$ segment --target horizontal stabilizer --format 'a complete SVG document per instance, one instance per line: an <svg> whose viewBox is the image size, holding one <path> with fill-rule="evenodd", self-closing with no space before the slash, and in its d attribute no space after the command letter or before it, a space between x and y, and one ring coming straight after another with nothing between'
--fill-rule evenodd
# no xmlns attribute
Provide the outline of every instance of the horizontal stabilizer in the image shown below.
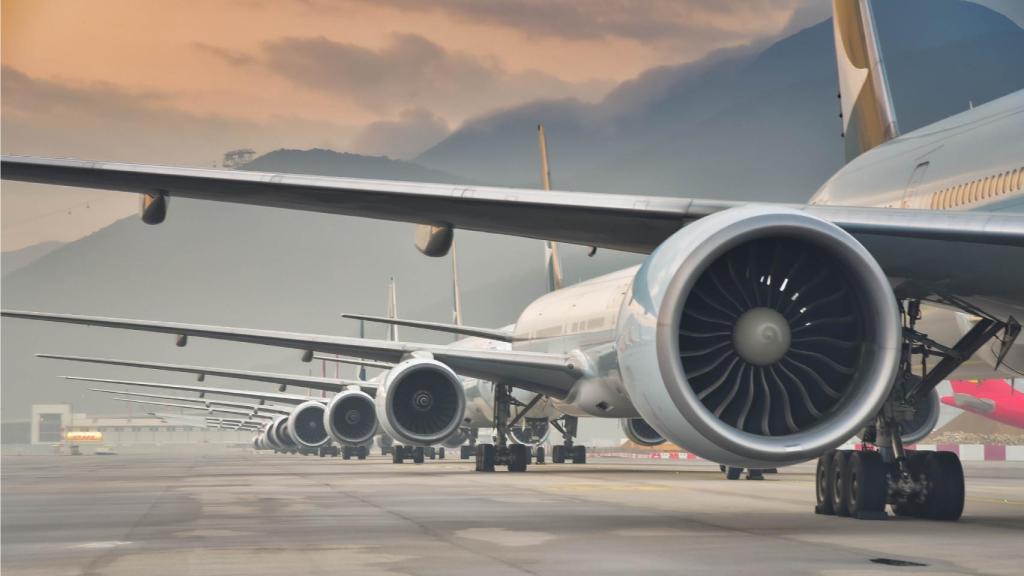
<svg viewBox="0 0 1024 576"><path fill-rule="evenodd" d="M349 314L341 314L342 317L392 325L403 326L443 332L506 342L512 342L516 340L513 334L503 330L472 327L463 325L410 320L367 315Z"/></svg>

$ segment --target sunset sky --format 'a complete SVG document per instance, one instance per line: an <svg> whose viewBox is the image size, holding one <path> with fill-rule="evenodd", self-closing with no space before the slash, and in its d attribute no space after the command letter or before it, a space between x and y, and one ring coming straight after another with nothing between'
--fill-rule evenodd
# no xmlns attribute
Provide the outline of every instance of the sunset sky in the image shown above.
<svg viewBox="0 0 1024 576"><path fill-rule="evenodd" d="M533 100L569 97L597 101L616 85L652 67L693 61L716 49L770 39L828 17L828 0L657 0L645 1L513 0L502 2L463 0L238 0L169 2L162 0L4 0L2 6L2 152L213 166L229 148L250 147L262 153L280 147L324 147L411 159L470 118ZM4 183L2 249L11 250L45 240L72 240L134 210L137 199L114 193L59 190ZM988 0L997 9L1014 5L1006 0ZM1020 5L1006 14L1020 22Z"/></svg>

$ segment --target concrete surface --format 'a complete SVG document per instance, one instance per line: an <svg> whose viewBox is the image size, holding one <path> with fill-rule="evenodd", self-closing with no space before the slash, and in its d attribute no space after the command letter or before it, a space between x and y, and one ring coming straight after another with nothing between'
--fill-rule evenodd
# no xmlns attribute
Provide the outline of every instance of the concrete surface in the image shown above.
<svg viewBox="0 0 1024 576"><path fill-rule="evenodd" d="M968 501L964 519L956 524L897 519L872 522L813 515L813 467L789 468L765 481L726 481L707 463L597 459L586 465L537 465L525 474L475 474L468 463L451 460L396 466L381 458L360 462L224 450L224 454L81 456L5 455L2 460L2 571L4 575L122 574L126 575L401 574L471 575L540 574L747 574L1024 574L1024 464L1003 462L968 464ZM927 566L895 567L871 562L876 557L910 561Z"/></svg>

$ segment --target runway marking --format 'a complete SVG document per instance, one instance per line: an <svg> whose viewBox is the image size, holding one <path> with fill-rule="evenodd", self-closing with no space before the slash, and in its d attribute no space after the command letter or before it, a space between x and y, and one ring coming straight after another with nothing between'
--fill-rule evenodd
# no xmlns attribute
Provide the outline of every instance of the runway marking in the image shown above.
<svg viewBox="0 0 1024 576"><path fill-rule="evenodd" d="M83 549L107 549L132 544L130 541L100 541L96 542L90 542L71 546L72 548Z"/></svg>
<svg viewBox="0 0 1024 576"><path fill-rule="evenodd" d="M558 537L550 533L531 531L520 531L501 528L472 528L455 531L453 534L458 537L483 541L506 547L516 547L540 545Z"/></svg>

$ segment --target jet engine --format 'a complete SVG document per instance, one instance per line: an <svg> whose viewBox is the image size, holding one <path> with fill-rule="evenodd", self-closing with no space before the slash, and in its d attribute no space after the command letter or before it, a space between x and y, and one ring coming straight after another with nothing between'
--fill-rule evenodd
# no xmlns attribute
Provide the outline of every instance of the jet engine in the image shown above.
<svg viewBox="0 0 1024 576"><path fill-rule="evenodd" d="M933 390L928 395L919 399L915 404L913 417L900 421L901 433L901 438L904 444L912 444L920 441L930 434L935 428L940 414L940 399L937 390Z"/></svg>
<svg viewBox="0 0 1024 576"><path fill-rule="evenodd" d="M331 437L339 443L345 445L360 445L372 440L377 428L377 420L374 402L373 398L364 392L357 390L347 390L338 394L328 403L324 416L323 424Z"/></svg>
<svg viewBox="0 0 1024 576"><path fill-rule="evenodd" d="M279 416L272 423L268 430L268 437L273 439L276 443L279 450L286 451L296 448L297 444L288 430L290 417L286 416Z"/></svg>
<svg viewBox="0 0 1024 576"><path fill-rule="evenodd" d="M534 446L542 444L546 441L550 429L548 418L530 418L528 417L523 419L523 423L512 427L509 432L513 439L518 443Z"/></svg>
<svg viewBox="0 0 1024 576"><path fill-rule="evenodd" d="M463 428L459 428L457 431L441 442L447 448L454 449L458 448L464 444L469 440L469 434L467 429Z"/></svg>
<svg viewBox="0 0 1024 576"><path fill-rule="evenodd" d="M317 448L329 442L330 438L325 427L325 405L318 401L307 401L297 406L288 418L287 430L290 435L300 446L308 448Z"/></svg>
<svg viewBox="0 0 1024 576"><path fill-rule="evenodd" d="M667 439L711 461L751 468L771 468L812 459L849 439L874 418L889 395L898 371L901 336L900 318L892 288L878 264L857 240L835 225L802 211L751 205L719 212L686 226L663 243L640 266L620 312L616 346L623 383L643 420Z"/></svg>
<svg viewBox="0 0 1024 576"><path fill-rule="evenodd" d="M654 446L662 444L666 442L665 438L653 428L642 418L625 418L620 420L622 429L626 436L631 442L643 446Z"/></svg>
<svg viewBox="0 0 1024 576"><path fill-rule="evenodd" d="M378 419L384 431L398 442L403 444L427 446L441 442L456 431L460 424L465 410L465 395L461 381L449 367L433 359L413 358L400 363L390 370L379 388L375 400Z"/></svg>

